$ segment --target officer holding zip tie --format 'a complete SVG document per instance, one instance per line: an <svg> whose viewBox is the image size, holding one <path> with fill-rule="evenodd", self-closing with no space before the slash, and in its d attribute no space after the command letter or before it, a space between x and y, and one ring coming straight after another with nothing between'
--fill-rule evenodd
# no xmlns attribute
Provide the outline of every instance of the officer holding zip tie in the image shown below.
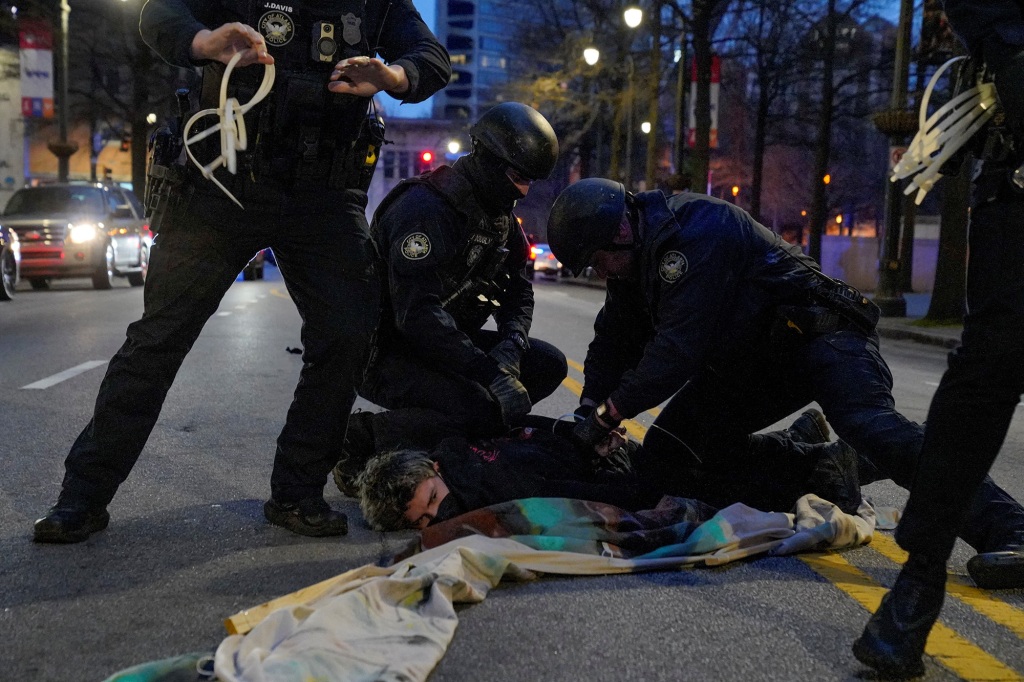
<svg viewBox="0 0 1024 682"><path fill-rule="evenodd" d="M365 369L379 315L380 290L365 214L366 194L383 136L382 124L372 111L371 98L382 91L404 102L420 102L446 85L450 76L449 58L409 0L303 2L299 0L149 0L141 10L140 27L144 39L163 59L176 66L203 69L198 113L191 117L178 144L189 165L161 175L150 205L158 235L151 255L143 318L128 327L126 342L110 362L98 394L93 417L69 451L61 494L47 515L35 522L35 541L75 543L108 526L108 505L140 456L181 363L232 282L256 251L271 247L302 320L303 368L277 447L265 515L270 522L309 537L346 534L348 520L324 501L323 489ZM164 140L158 165L172 169L178 162Z"/></svg>
<svg viewBox="0 0 1024 682"><path fill-rule="evenodd" d="M587 354L577 439L594 445L621 421L669 400L645 438L644 448L671 464L664 477L687 475L686 469L725 473L747 469L749 458L764 455L749 446L748 434L759 431L814 400L818 402L839 437L857 449L861 485L888 477L905 488L911 485L924 438L924 428L895 411L891 374L878 349L877 308L851 286L823 275L817 263L732 204L702 195L685 193L668 197L660 192L627 193L620 183L593 177L568 186L555 201L549 218L548 237L553 253L576 274L590 265L608 279L606 301L595 322L595 335ZM1024 536L1024 509L983 473L959 535L981 553L1013 549Z"/></svg>
<svg viewBox="0 0 1024 682"><path fill-rule="evenodd" d="M945 9L951 25L994 86L1001 109L976 136L953 140L961 145L970 142L978 156L969 237L967 308L961 346L950 353L948 367L933 397L927 418L924 444L908 503L895 538L910 554L895 583L853 647L856 658L887 676L909 677L924 674L922 659L927 637L939 615L944 600L947 562L954 546L956 529L970 522L969 492L986 485L988 472L1002 446L1024 389L1024 76L1024 2L1017 0L945 0ZM995 588L1024 587L1024 533L997 551L977 555L968 562L968 571L979 585ZM992 86L984 82L975 88L983 90Z"/></svg>

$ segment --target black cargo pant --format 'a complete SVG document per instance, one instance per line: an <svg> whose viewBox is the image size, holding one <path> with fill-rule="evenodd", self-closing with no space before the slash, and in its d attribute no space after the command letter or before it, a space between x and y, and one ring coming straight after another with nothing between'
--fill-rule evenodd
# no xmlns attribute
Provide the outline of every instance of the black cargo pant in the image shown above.
<svg viewBox="0 0 1024 682"><path fill-rule="evenodd" d="M143 318L127 327L127 340L111 360L97 396L94 415L67 455L61 502L75 505L106 506L133 468L157 420L161 407L183 360L239 272L259 249L272 247L285 282L302 320L303 366L283 430L278 439L271 483L272 498L284 503L321 495L326 478L336 459L334 450L343 437L347 418L362 379L379 315L379 288L365 214L366 194L358 191L324 191L287 194L256 185L239 197L246 205L244 212L223 196L199 193L170 207L159 224L144 292Z"/></svg>
<svg viewBox="0 0 1024 682"><path fill-rule="evenodd" d="M368 369L366 380L358 393L368 400L389 410L375 415L370 422L376 450L404 445L431 448L447 436L489 437L503 434L507 427L503 424L498 404L482 385L440 366L426 362L398 339L391 339ZM522 354L520 379L534 404L551 395L568 375L565 354L549 343L530 337L530 348ZM470 334L473 344L488 353L500 340L496 331L480 330Z"/></svg>
<svg viewBox="0 0 1024 682"><path fill-rule="evenodd" d="M924 439L924 428L895 411L890 370L879 352L878 337L847 328L783 348L763 344L760 351L754 350L695 377L671 399L644 440L645 449L660 457L714 472L750 471L752 451L744 447L748 434L762 429L816 400L838 436L855 448L859 456L861 485L887 478L907 489L911 486ZM977 491L969 500L961 483L957 487L969 509L960 536L980 552L1001 548L1024 531L1024 508L986 476L987 466L976 479ZM687 448L702 459L695 464Z"/></svg>
<svg viewBox="0 0 1024 682"><path fill-rule="evenodd" d="M968 507L971 491L987 486L987 473L1000 450L1024 388L1024 202L1024 197L1003 185L995 200L975 206L971 217L966 316L961 346L950 354L948 367L930 405L923 447L910 498L896 536L898 543L910 552L945 561L951 553L958 528L971 526L973 509ZM1024 528L1004 545L1024 549Z"/></svg>

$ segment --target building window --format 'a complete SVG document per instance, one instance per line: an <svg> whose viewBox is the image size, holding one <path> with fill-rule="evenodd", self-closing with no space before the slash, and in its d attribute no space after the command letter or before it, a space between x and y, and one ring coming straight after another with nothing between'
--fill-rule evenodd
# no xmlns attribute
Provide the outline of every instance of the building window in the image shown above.
<svg viewBox="0 0 1024 682"><path fill-rule="evenodd" d="M472 90L468 88L452 88L448 87L444 92L447 97L453 99L466 99L471 98Z"/></svg>
<svg viewBox="0 0 1024 682"><path fill-rule="evenodd" d="M384 152L383 157L383 174L385 179L392 179L396 176L395 152L389 150Z"/></svg>
<svg viewBox="0 0 1024 682"><path fill-rule="evenodd" d="M484 68L507 69L507 59L504 57L497 57L486 55L482 55L480 59L480 66Z"/></svg>
<svg viewBox="0 0 1024 682"><path fill-rule="evenodd" d="M409 177L413 174L411 170L411 162L412 158L409 151L400 151L398 154L398 166L399 178L404 179Z"/></svg>
<svg viewBox="0 0 1024 682"><path fill-rule="evenodd" d="M461 53L463 54L450 54L450 63L454 65L465 65L471 63L471 59L468 54Z"/></svg>
<svg viewBox="0 0 1024 682"><path fill-rule="evenodd" d="M473 29L473 19L466 19L464 20L449 20L448 25L451 28L469 30Z"/></svg>
<svg viewBox="0 0 1024 682"><path fill-rule="evenodd" d="M447 105L444 109L445 117L449 119L460 119L469 120L471 112L470 107L462 105Z"/></svg>
<svg viewBox="0 0 1024 682"><path fill-rule="evenodd" d="M474 3L462 0L449 0L448 5L448 16L461 16L472 15L474 12Z"/></svg>
<svg viewBox="0 0 1024 682"><path fill-rule="evenodd" d="M473 50L473 41L471 36L449 35L446 41L446 46L449 52L459 50Z"/></svg>
<svg viewBox="0 0 1024 682"><path fill-rule="evenodd" d="M472 84L473 80L473 75L470 71L459 70L457 69L452 71L452 76L449 82L453 85L468 86Z"/></svg>

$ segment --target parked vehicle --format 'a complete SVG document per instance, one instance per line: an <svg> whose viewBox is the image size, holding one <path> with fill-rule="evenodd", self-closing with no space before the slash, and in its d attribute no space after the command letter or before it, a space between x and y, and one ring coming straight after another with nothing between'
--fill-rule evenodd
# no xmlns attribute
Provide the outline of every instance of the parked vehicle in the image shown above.
<svg viewBox="0 0 1024 682"><path fill-rule="evenodd" d="M12 300L16 287L19 281L21 256L20 251L20 243L15 232L0 224L0 279L3 283L0 287L0 300Z"/></svg>
<svg viewBox="0 0 1024 682"><path fill-rule="evenodd" d="M51 280L56 278L91 277L95 289L111 289L115 277L126 277L132 286L141 286L145 282L153 236L143 215L141 202L128 190L110 184L73 182L29 187L18 190L9 200L0 223L17 233L21 246L21 276L27 279L35 290L48 288Z"/></svg>
<svg viewBox="0 0 1024 682"><path fill-rule="evenodd" d="M538 273L553 277L567 274L563 269L562 264L553 254L548 244L540 243L531 245L530 250L530 258L527 265L527 271L531 280Z"/></svg>

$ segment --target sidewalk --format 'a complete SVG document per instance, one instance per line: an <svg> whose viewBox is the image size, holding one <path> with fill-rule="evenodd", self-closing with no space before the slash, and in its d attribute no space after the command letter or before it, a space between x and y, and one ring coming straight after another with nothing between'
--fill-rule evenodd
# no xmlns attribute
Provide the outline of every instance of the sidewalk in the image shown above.
<svg viewBox="0 0 1024 682"><path fill-rule="evenodd" d="M904 340L909 340L952 349L959 345L963 325L945 326L920 326L919 321L926 315L931 297L930 293L904 294L907 305L907 318L882 317L876 328L880 337ZM572 285L596 288L604 288L604 283L601 279L569 278L560 278L560 282Z"/></svg>

